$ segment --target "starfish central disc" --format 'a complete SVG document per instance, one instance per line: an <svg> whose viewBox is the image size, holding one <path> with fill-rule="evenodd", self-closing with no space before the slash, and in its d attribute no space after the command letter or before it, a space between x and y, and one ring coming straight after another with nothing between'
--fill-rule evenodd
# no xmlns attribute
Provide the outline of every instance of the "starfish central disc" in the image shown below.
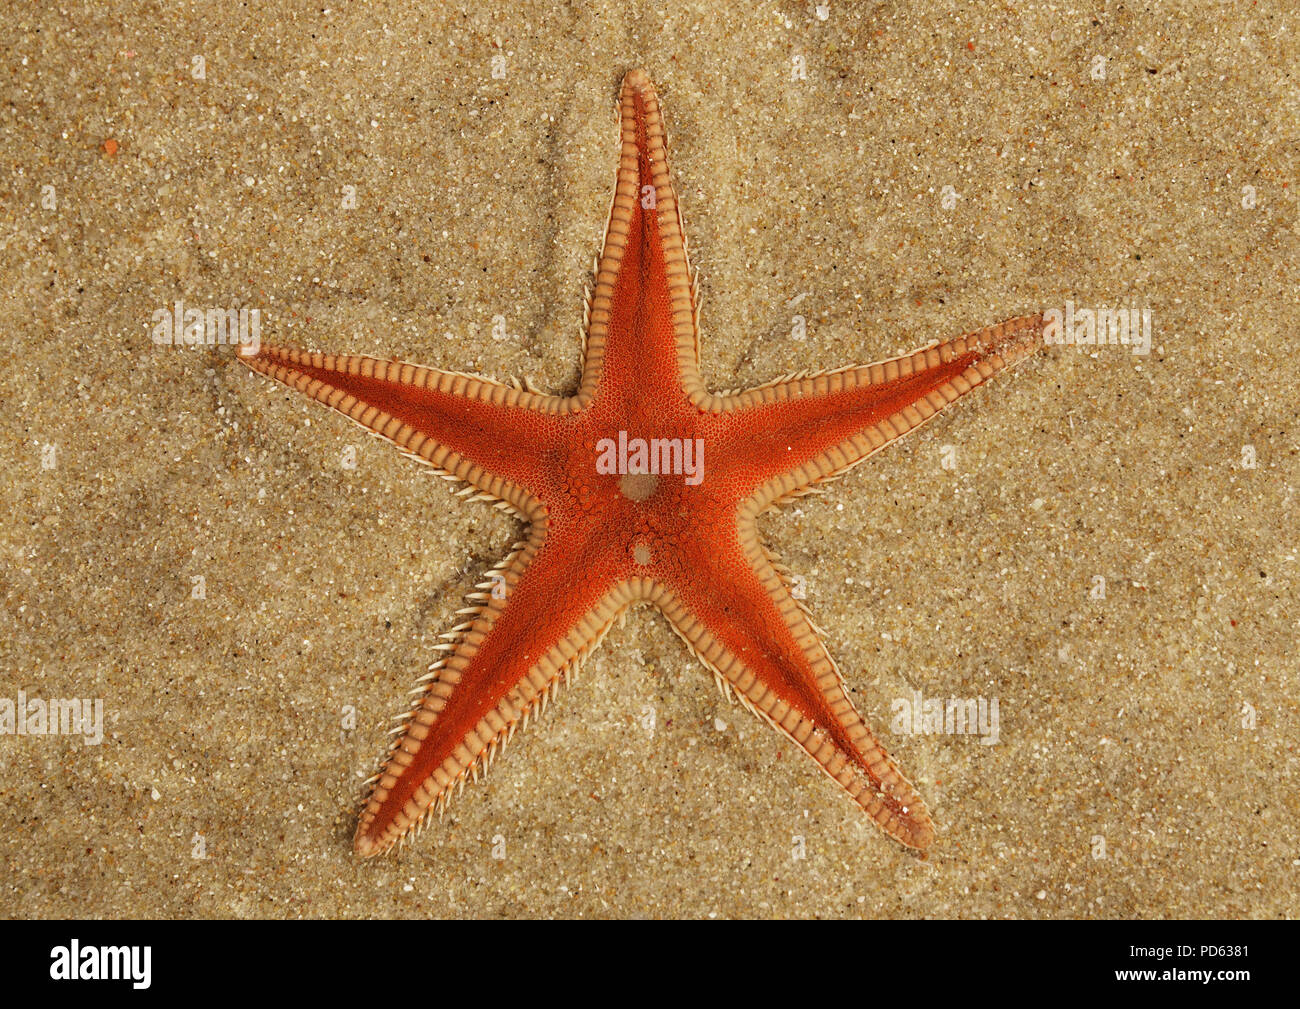
<svg viewBox="0 0 1300 1009"><path fill-rule="evenodd" d="M621 476L618 484L620 492L626 499L637 502L645 501L654 495L659 485L659 476L648 473L629 473Z"/></svg>

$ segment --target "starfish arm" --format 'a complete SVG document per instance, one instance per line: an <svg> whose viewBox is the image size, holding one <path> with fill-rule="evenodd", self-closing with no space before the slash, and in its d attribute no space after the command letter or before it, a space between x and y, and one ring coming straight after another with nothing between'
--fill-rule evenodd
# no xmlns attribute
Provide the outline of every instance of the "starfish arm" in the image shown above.
<svg viewBox="0 0 1300 1009"><path fill-rule="evenodd" d="M712 398L702 406L720 414L718 446L713 455L757 490L760 511L852 468L878 450L915 429L994 376L1036 352L1042 345L1042 316L1016 318L944 343L938 343L887 361L780 380L733 395Z"/></svg>
<svg viewBox="0 0 1300 1009"><path fill-rule="evenodd" d="M687 243L677 197L670 177L664 121L655 88L643 70L631 70L625 75L620 92L619 111L621 154L615 189L587 312L584 368L577 400L584 405L604 391L636 387L657 398L698 385L697 297L687 255Z"/></svg>
<svg viewBox="0 0 1300 1009"><path fill-rule="evenodd" d="M534 393L476 376L361 356L324 354L265 345L255 354L238 357L247 367L308 395L396 445L410 456L476 488L483 496L501 500L525 517L536 518L541 511L537 489L544 483L543 448L554 443L573 400Z"/></svg>
<svg viewBox="0 0 1300 1009"><path fill-rule="evenodd" d="M858 714L839 671L807 613L792 596L785 580L757 538L753 509L741 513L737 528L739 537L730 556L716 555L707 576L659 586L649 595L688 646L744 706L794 741L887 833L906 846L925 850L933 841L934 829L924 802Z"/></svg>
<svg viewBox="0 0 1300 1009"><path fill-rule="evenodd" d="M480 593L466 620L447 635L446 656L432 666L413 692L417 694L364 803L354 841L356 853L365 856L384 853L423 824L431 810L441 811L456 790L486 767L530 715L543 711L548 699L576 670L635 596L629 584L593 573L580 552L545 543L545 532L535 526L530 538L500 564L497 577L479 587L495 591Z"/></svg>

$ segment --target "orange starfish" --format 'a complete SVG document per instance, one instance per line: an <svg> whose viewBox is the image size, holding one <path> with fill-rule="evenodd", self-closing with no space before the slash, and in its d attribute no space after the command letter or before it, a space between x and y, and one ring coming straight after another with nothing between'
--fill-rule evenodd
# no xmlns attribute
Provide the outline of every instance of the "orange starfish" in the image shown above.
<svg viewBox="0 0 1300 1009"><path fill-rule="evenodd" d="M925 804L859 716L819 632L790 590L786 572L757 537L758 515L841 474L1040 346L1041 317L1020 318L880 363L785 378L742 392L717 396L706 389L698 370L698 301L667 161L664 127L656 92L644 71L631 70L621 86L621 155L615 193L587 312L583 369L577 394L554 397L480 377L358 356L323 354L269 346L243 359L250 367L320 401L527 521L528 536L499 564L426 677L362 809L354 847L363 856L390 850L480 769L597 645L621 613L638 600L653 603L728 692L803 748L887 833L908 847L926 849L935 835Z"/></svg>

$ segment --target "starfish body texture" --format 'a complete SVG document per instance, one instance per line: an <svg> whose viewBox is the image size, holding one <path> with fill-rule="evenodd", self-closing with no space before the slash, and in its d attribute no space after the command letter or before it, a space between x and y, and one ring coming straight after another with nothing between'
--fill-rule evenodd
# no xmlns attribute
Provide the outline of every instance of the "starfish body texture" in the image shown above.
<svg viewBox="0 0 1300 1009"><path fill-rule="evenodd" d="M353 844L360 855L376 855L404 839L481 768L596 646L625 609L641 600L657 607L688 646L742 704L793 740L885 831L904 845L925 850L935 835L925 804L857 713L822 636L790 589L788 573L758 539L755 521L764 511L846 471L1036 349L1041 344L1041 317L1016 319L880 363L787 378L734 394L714 395L699 376L697 296L666 156L665 133L656 92L644 71L627 72L620 93L621 154L613 203L587 309L584 361L576 394L556 397L485 378L404 363L267 346L242 360L251 368L311 396L523 518L528 533L482 585L426 676L364 803Z"/></svg>

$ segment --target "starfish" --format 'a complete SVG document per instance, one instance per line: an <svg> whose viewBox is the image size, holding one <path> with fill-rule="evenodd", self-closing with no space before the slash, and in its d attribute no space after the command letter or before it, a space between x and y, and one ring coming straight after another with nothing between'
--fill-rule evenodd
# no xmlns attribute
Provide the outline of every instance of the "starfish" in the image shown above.
<svg viewBox="0 0 1300 1009"><path fill-rule="evenodd" d="M879 363L786 377L734 394L711 394L698 372L699 302L667 159L664 123L655 89L643 70L630 70L620 91L621 154L603 248L586 302L582 375L574 395L545 395L527 385L392 361L266 345L241 360L250 367L343 414L463 486L463 496L493 501L527 522L527 533L481 584L416 691L381 770L371 779L353 842L358 855L375 855L406 839L481 769L575 671L632 603L653 604L729 695L799 745L889 835L909 848L926 850L935 832L924 802L859 715L819 630L792 591L790 574L760 541L755 523L761 514L849 470L1041 346L1042 316L1017 318Z"/></svg>

